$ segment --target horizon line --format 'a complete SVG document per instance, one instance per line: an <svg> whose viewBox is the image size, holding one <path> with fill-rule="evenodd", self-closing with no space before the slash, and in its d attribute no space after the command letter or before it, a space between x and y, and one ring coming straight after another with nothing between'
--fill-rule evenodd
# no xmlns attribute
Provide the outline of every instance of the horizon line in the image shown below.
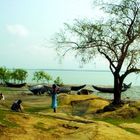
<svg viewBox="0 0 140 140"><path fill-rule="evenodd" d="M107 72L111 70L109 70L95 69L96 70L88 69L65 69L51 68L26 68L24 69L31 70L42 70L55 71L106 71Z"/></svg>

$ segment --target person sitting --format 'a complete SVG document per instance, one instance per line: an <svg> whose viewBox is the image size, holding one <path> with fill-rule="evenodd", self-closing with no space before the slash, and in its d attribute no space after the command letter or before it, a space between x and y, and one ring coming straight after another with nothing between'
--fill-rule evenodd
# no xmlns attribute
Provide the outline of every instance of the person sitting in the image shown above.
<svg viewBox="0 0 140 140"><path fill-rule="evenodd" d="M3 94L1 92L0 94L0 100L5 100L5 98Z"/></svg>
<svg viewBox="0 0 140 140"><path fill-rule="evenodd" d="M15 101L14 101L11 107L11 110L17 112L23 112L23 108L21 104L22 102L23 101L19 99Z"/></svg>

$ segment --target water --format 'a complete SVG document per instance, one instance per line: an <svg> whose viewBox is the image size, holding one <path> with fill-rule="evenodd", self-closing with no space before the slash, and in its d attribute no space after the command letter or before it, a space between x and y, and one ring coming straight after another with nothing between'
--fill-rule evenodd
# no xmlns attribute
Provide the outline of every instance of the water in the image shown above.
<svg viewBox="0 0 140 140"><path fill-rule="evenodd" d="M113 76L111 72L110 71L106 71L98 70L100 71L82 70L62 70L48 69L44 69L42 70L46 72L53 77L53 81L58 75L61 78L64 84L79 84L100 85L113 85ZM130 74L125 80L124 82L127 84L131 82L132 82L133 86L140 86L140 75L132 74ZM26 71L28 71L28 75L27 82L31 83L35 81L32 81L34 71L40 71L36 69L30 69ZM53 82L52 80L51 83Z"/></svg>
<svg viewBox="0 0 140 140"><path fill-rule="evenodd" d="M92 85L113 86L113 76L111 72L110 71L106 71L98 70L100 71L82 70L60 70L44 69L42 70L46 72L53 77L53 80L55 80L58 75L62 80L64 84L75 84L79 85L83 84ZM140 74L137 75L133 73L134 74L127 75L129 76L125 79L124 83L129 84L131 81L132 83L132 87L125 92L122 93L122 99L128 99L135 100L140 99ZM33 74L35 71L39 71L39 69L30 70L32 69L28 70L28 75L27 82L29 83L33 83L36 81L32 81L33 75ZM99 96L104 97L109 99L113 99L113 94L108 93L104 93L96 92L95 94ZM52 81L50 81L50 84L54 82Z"/></svg>

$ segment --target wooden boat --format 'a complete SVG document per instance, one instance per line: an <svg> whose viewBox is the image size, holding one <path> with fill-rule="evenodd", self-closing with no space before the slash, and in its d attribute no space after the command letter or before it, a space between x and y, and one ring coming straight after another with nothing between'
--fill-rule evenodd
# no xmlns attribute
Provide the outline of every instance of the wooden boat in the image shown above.
<svg viewBox="0 0 140 140"><path fill-rule="evenodd" d="M39 94L40 95L45 93L46 92L50 95L51 95L52 89L52 87L51 86L43 85L33 85L35 86L30 86L29 89L34 95L38 95ZM71 88L69 87L59 87L59 91L58 94L61 93L70 93L71 92Z"/></svg>
<svg viewBox="0 0 140 140"><path fill-rule="evenodd" d="M124 83L123 84L123 88L130 88L132 84L132 82L128 84L128 85Z"/></svg>
<svg viewBox="0 0 140 140"><path fill-rule="evenodd" d="M111 88L101 87L93 85L92 86L93 88L101 92L108 93L114 93L114 88ZM122 92L126 91L128 88L122 88Z"/></svg>
<svg viewBox="0 0 140 140"><path fill-rule="evenodd" d="M71 90L76 91L77 91L85 87L87 85L85 84L86 85L76 86L71 86Z"/></svg>
<svg viewBox="0 0 140 140"><path fill-rule="evenodd" d="M88 95L93 93L93 90L83 88L83 89L80 90L76 93L79 95Z"/></svg>
<svg viewBox="0 0 140 140"><path fill-rule="evenodd" d="M16 83L12 83L5 81L5 83L7 87L11 87L20 88L26 85L26 83L22 83L18 84Z"/></svg>
<svg viewBox="0 0 140 140"><path fill-rule="evenodd" d="M71 88L69 87L59 87L59 93L71 93Z"/></svg>
<svg viewBox="0 0 140 140"><path fill-rule="evenodd" d="M43 85L32 85L34 86L29 86L29 90L35 95L36 95L40 94L38 95L44 94L44 93L49 91L50 89L51 91L51 87L50 87Z"/></svg>

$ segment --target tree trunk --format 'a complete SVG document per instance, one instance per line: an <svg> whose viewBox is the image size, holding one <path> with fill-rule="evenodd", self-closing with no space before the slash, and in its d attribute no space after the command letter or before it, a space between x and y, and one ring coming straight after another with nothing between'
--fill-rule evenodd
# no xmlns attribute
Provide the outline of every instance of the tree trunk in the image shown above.
<svg viewBox="0 0 140 140"><path fill-rule="evenodd" d="M121 92L122 86L122 82L119 76L120 75L114 75L114 97L113 104L116 105L120 104L121 102Z"/></svg>

